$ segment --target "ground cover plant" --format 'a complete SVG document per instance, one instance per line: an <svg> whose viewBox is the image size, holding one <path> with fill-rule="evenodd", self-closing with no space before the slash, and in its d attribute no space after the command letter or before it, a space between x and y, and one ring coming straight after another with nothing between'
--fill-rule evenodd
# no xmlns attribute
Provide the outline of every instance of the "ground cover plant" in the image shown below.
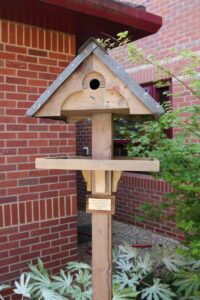
<svg viewBox="0 0 200 300"><path fill-rule="evenodd" d="M113 300L124 300L135 299L139 300L143 299L150 300L169 300L173 299L186 300L196 300L200 299L200 261L193 260L184 258L173 249L164 248L157 246L148 251L142 252L126 244L115 247L113 251ZM49 275L44 266L41 260L38 260L38 265L30 265L30 272L21 274L19 282L15 281L14 293L22 296L22 300L28 299L35 300L62 300L66 299L87 300L92 300L92 281L91 268L88 264L77 262L69 262L64 270L60 270L60 275ZM0 286L0 291L8 287L6 286Z"/></svg>

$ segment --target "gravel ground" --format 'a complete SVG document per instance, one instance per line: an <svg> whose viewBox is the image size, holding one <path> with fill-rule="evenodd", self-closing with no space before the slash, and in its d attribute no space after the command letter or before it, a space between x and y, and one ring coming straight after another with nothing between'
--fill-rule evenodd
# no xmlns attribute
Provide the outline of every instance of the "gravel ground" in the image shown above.
<svg viewBox="0 0 200 300"><path fill-rule="evenodd" d="M115 221L113 221L113 244L119 244L124 242L124 241L132 245L135 244L144 244L161 245L165 247L173 248L177 247L179 243L175 240L158 234L156 234L148 230L145 230L139 227L131 225L128 225L121 222ZM87 254L87 249L91 246L91 242L86 242L88 243L79 244L79 260L84 261L88 263L90 263L91 259L91 256ZM78 216L78 224L79 226L84 225L91 224L91 214L88 214L82 211L79 211ZM147 250L150 248L146 248Z"/></svg>

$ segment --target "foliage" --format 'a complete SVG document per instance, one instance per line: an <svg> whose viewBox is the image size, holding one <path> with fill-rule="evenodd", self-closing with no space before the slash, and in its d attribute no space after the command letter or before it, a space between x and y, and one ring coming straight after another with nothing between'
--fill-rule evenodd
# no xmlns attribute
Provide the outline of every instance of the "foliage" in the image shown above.
<svg viewBox="0 0 200 300"><path fill-rule="evenodd" d="M9 286L4 284L2 285L0 285L0 292L9 288ZM2 296L0 294L0 300L4 300Z"/></svg>
<svg viewBox="0 0 200 300"><path fill-rule="evenodd" d="M115 247L113 251L114 262L113 263L113 277L112 300L144 299L149 300L168 300L172 299L179 300L198 300L200 292L200 261L190 260L185 258L172 249L162 248L158 246L154 247L148 252L142 252L126 244ZM19 282L15 282L16 289L14 289L15 294L22 295L22 299L53 300L75 299L76 300L92 300L91 267L84 263L74 262L68 263L66 271L60 270L60 275L48 275L41 260L38 260L37 266L30 265L30 270L27 274L23 273L20 278ZM0 286L0 291L8 287L6 286Z"/></svg>
<svg viewBox="0 0 200 300"><path fill-rule="evenodd" d="M181 250L187 255L200 259L200 142L200 123L199 119L200 111L200 105L195 104L172 111L170 105L165 103L165 107L166 113L156 120L148 119L150 120L121 120L117 129L118 135L122 137L130 140L127 148L129 156L142 157L154 157L160 160L161 172L155 176L158 178L162 178L174 188L174 191L166 196L166 200L155 205L145 204L140 207L141 215L136 219L139 221L151 218L157 221L165 219L175 219L177 227L183 231L185 235L185 244L187 247L187 251ZM174 97L184 96L187 102L187 97L193 97L194 103L199 103L200 97L200 78L199 74L200 60L200 55L189 50L178 52L177 49L169 49L167 57L161 60L158 57L160 48L155 55L147 55L133 43L127 45L127 39L128 32L118 35L119 42L127 48L128 58L134 65L148 64L155 68L156 76L156 82L159 87L168 84L167 80L173 80L179 88L180 92L170 94ZM175 54L181 62L174 69L165 67L169 63ZM173 138L168 138L167 131L172 128L174 133ZM106 44L109 44L108 39ZM168 213L165 212L168 208Z"/></svg>

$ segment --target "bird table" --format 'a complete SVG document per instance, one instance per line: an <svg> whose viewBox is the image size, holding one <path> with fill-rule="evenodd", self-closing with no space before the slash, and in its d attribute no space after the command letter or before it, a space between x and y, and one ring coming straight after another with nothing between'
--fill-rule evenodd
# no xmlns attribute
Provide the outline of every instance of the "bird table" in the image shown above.
<svg viewBox="0 0 200 300"><path fill-rule="evenodd" d="M36 168L47 169L81 170L87 185L87 190L92 193L87 197L86 211L92 214L92 278L93 300L112 300L112 217L115 212L115 197L111 194L116 191L118 182L121 176L121 171L131 171L154 172L159 171L159 161L152 158L129 158L113 157L113 118L119 116L124 118L128 115L159 115L163 113L162 107L123 70L120 65L115 62L97 42L93 37L87 41L81 48L78 55L72 62L54 82L39 98L27 112L27 116L33 117L63 120L67 122L80 122L88 118L92 120L92 157L72 157L36 158Z"/></svg>

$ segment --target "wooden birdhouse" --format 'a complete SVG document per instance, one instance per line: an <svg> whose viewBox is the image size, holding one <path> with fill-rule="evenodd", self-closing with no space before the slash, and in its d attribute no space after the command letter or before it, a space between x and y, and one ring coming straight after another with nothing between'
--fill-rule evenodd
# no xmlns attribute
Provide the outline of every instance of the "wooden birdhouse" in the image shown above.
<svg viewBox="0 0 200 300"><path fill-rule="evenodd" d="M95 39L90 39L80 50L78 55L72 62L54 82L40 97L32 107L27 112L27 116L44 118L61 119L69 122L76 121L91 117L93 113L105 112L109 112L113 114L122 116L131 114L135 115L154 114L158 115L164 112L159 104L138 84L126 73L118 63L116 63L96 41Z"/></svg>
<svg viewBox="0 0 200 300"><path fill-rule="evenodd" d="M143 115L158 115L163 113L162 107L122 69L120 65L116 63L94 39L90 39L80 50L79 54L47 90L41 96L32 107L28 110L27 115L33 117L56 119L61 119L67 122L75 122L90 118L92 119L92 157L37 158L36 161L36 167L46 169L82 170L82 172L87 184L87 190L92 192L87 201L87 211L92 213L92 245L93 285L93 300L111 300L112 282L111 270L112 236L112 215L115 211L115 199L111 194L116 191L118 181L122 171L135 171L154 172L159 171L159 161L149 158L130 158L112 157L112 125L114 116Z"/></svg>

